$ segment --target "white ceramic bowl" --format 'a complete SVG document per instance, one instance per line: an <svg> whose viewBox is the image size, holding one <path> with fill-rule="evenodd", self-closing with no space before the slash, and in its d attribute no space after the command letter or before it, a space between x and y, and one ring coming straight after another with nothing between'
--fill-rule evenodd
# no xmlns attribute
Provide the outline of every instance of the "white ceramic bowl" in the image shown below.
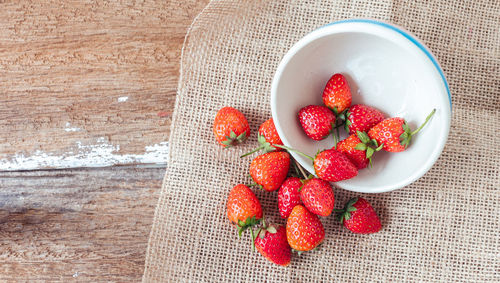
<svg viewBox="0 0 500 283"><path fill-rule="evenodd" d="M360 170L357 177L334 184L339 187L348 190L369 193L385 192L401 188L415 181L429 170L441 154L448 136L451 117L451 100L447 82L439 65L428 49L410 33L387 23L365 19L354 19L331 23L308 34L293 46L284 57L278 67L272 83L271 98L272 115L278 132L284 144L313 156L320 150L333 147L333 141L331 137L318 142L308 138L303 131L296 115L302 107L312 104L322 105L322 93L328 79L335 73L342 73L349 83L353 97L353 105L361 103L376 107L389 117L404 117L413 130L424 121L427 115L435 108L436 113L422 131L412 138L412 142L406 151L398 153L378 152L373 159L373 167ZM311 161L295 153L291 153L304 168L314 174Z"/></svg>

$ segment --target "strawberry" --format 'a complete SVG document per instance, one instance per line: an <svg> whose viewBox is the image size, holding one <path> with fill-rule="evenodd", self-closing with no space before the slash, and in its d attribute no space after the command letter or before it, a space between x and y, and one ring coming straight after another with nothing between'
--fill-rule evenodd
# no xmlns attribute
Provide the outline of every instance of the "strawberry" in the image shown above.
<svg viewBox="0 0 500 283"><path fill-rule="evenodd" d="M254 150L241 156L241 158L245 157L258 151L263 150L266 152L276 151L280 151L282 149L277 147L273 146L273 144L279 145L283 145L283 144L278 134L276 129L272 118L270 118L261 125L258 132L258 141L260 144L260 146Z"/></svg>
<svg viewBox="0 0 500 283"><path fill-rule="evenodd" d="M278 189L281 185L287 176L290 164L290 155L286 152L270 152L258 156L251 162L250 167L250 174L253 179L255 183L267 191L274 191Z"/></svg>
<svg viewBox="0 0 500 283"><path fill-rule="evenodd" d="M407 130L410 132L409 128L406 124L405 120L401 118L397 117L395 118L389 118L384 120L373 127L368 133L369 137L376 140L378 142L384 144L383 149L390 152L400 152L405 150L405 146L401 144L400 138L402 134ZM406 129L402 128L405 124Z"/></svg>
<svg viewBox="0 0 500 283"><path fill-rule="evenodd" d="M350 107L345 115L346 117L345 129L350 135L358 133L357 131L363 132L367 131L380 122L384 120L384 116L381 112L374 108L366 105L358 104Z"/></svg>
<svg viewBox="0 0 500 283"><path fill-rule="evenodd" d="M217 141L224 147L230 147L233 145L244 142L250 134L250 130L248 122L244 115L236 109L231 107L225 107L220 109L216 115L215 120L213 126L213 131Z"/></svg>
<svg viewBox="0 0 500 283"><path fill-rule="evenodd" d="M230 221L234 222L238 227L238 232L241 237L242 232L251 227L259 223L261 218L262 218L263 214L260 202L250 188L242 184L238 184L230 192L228 197L227 206L227 215Z"/></svg>
<svg viewBox="0 0 500 283"><path fill-rule="evenodd" d="M317 215L310 212L302 205L296 205L293 209L287 221L286 228L287 239L289 244L294 250L301 251L308 251L313 249L319 245L324 240L325 232L322 224Z"/></svg>
<svg viewBox="0 0 500 283"><path fill-rule="evenodd" d="M345 154L349 159L358 169L362 169L366 168L368 164L371 164L371 158L375 151L380 151L383 146L382 145L378 146L378 143L374 140L370 140L367 134L363 132L358 131L357 134L350 135L349 137L341 141L337 145L337 150Z"/></svg>
<svg viewBox="0 0 500 283"><path fill-rule="evenodd" d="M335 124L335 116L333 112L324 106L313 105L309 105L301 109L298 114L299 120L301 125L307 136L314 140L321 140L327 137L331 133L334 128Z"/></svg>
<svg viewBox="0 0 500 283"><path fill-rule="evenodd" d="M270 261L276 264L280 265L285 266L289 264L291 260L291 249L287 241L286 228L282 226L275 226L271 225L267 227L265 226L259 229L254 240L254 244L258 251L266 258Z"/></svg>
<svg viewBox="0 0 500 283"><path fill-rule="evenodd" d="M381 230L381 222L372 206L363 198L354 198L348 201L344 209L336 210L338 213L338 217L343 226L354 233L363 234L375 233Z"/></svg>
<svg viewBox="0 0 500 283"><path fill-rule="evenodd" d="M346 79L342 74L334 74L329 80L326 85L322 96L324 104L335 112L336 115L342 112L351 105L352 99L350 88Z"/></svg>
<svg viewBox="0 0 500 283"><path fill-rule="evenodd" d="M330 182L336 182L352 178L358 175L358 170L356 166L348 159L346 155L341 152L334 149L325 150L318 153L314 159L313 164L315 171L316 175L323 180Z"/></svg>
<svg viewBox="0 0 500 283"><path fill-rule="evenodd" d="M399 152L403 151L407 148L410 143L412 137L416 134L424 127L435 112L435 108L427 117L425 121L419 128L412 132L410 128L404 119L398 117L385 119L370 129L368 133L369 138L376 140L378 144L383 144L383 149L390 152Z"/></svg>
<svg viewBox="0 0 500 283"><path fill-rule="evenodd" d="M278 202L279 212L282 218L288 218L292 210L296 205L300 204L300 196L299 189L303 184L299 178L295 177L290 177L285 180L281 186L278 192Z"/></svg>
<svg viewBox="0 0 500 283"><path fill-rule="evenodd" d="M313 178L309 180L306 180L303 186L300 191L300 198L308 210L313 213L322 216L329 216L333 210L334 206L334 193L331 184L323 180L317 178Z"/></svg>
<svg viewBox="0 0 500 283"><path fill-rule="evenodd" d="M345 154L335 149L324 150L318 153L314 158L310 156L292 148L283 145L278 147L291 151L295 152L309 159L313 162L313 166L315 170L315 174L321 179L330 182L335 182L344 180L352 178L357 176L358 172L357 168L349 159Z"/></svg>

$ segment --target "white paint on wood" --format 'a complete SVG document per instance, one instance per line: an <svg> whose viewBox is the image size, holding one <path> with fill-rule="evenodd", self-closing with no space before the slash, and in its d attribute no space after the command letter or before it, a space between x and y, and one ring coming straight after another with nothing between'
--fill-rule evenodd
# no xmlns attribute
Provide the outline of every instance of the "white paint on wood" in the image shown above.
<svg viewBox="0 0 500 283"><path fill-rule="evenodd" d="M86 167L100 167L116 165L135 164L151 164L162 165L166 164L169 150L168 146L168 142L162 142L150 146L146 146L143 154L120 154L120 146L110 144L105 137L99 137L94 144L86 145L78 141L74 148L61 155L56 155L38 150L28 155L19 153L8 159L0 159L0 170L32 170L42 168L63 168Z"/></svg>
<svg viewBox="0 0 500 283"><path fill-rule="evenodd" d="M124 96L122 97L118 97L118 102L123 102L127 101L129 97L128 96Z"/></svg>
<svg viewBox="0 0 500 283"><path fill-rule="evenodd" d="M81 131L81 128L73 127L71 127L71 125L68 121L65 126L65 129L63 129L67 132L74 132Z"/></svg>

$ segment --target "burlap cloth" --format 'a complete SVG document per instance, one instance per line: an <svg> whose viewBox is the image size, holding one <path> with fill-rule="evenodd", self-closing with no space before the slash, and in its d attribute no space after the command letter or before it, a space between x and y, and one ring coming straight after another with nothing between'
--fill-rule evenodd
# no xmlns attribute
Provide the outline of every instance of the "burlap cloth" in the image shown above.
<svg viewBox="0 0 500 283"><path fill-rule="evenodd" d="M150 237L145 267L144 282L298 282L355 281L372 282L429 281L452 282L500 282L499 245L499 189L500 57L500 1L387 1L212 1L194 21L187 36L182 57L182 66L170 140L170 157ZM251 251L249 236L238 240L236 230L227 220L225 205L229 190L237 183L249 183L248 170L251 158L241 161L239 155L255 147L257 126L270 117L270 86L276 67L287 50L305 34L329 22L354 17L374 18L394 23L414 33L432 50L445 72L451 89L453 105L452 125L448 143L437 163L423 178L403 189L389 193L364 195L373 205L383 221L383 231L372 235L355 235L342 228L333 217L323 218L327 236L320 250L293 257L291 265L285 268L271 264L259 254ZM226 151L216 143L212 131L212 123L217 109L227 105L240 109L248 118L253 132L250 140L243 145ZM257 191L268 219L284 224L277 214L277 193ZM356 194L336 189L337 207Z"/></svg>

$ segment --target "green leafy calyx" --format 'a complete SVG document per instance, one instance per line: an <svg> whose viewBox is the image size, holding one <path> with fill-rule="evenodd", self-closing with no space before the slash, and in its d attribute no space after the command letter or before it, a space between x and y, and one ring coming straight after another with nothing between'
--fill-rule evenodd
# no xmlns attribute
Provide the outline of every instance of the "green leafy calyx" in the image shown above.
<svg viewBox="0 0 500 283"><path fill-rule="evenodd" d="M240 238L242 234L242 233L249 228L250 228L259 224L261 220L256 218L255 216L251 216L253 217L248 217L245 221L239 220L238 221L238 234Z"/></svg>
<svg viewBox="0 0 500 283"><path fill-rule="evenodd" d="M267 141L266 140L264 136L259 134L258 137L258 141L260 145L259 147L239 157L241 158L245 157L259 151L264 150L265 153L271 152L276 150L276 148L272 146L272 144Z"/></svg>
<svg viewBox="0 0 500 283"><path fill-rule="evenodd" d="M356 150L366 151L366 157L369 161L369 162L372 167L372 160L371 158L375 152L379 151L383 148L383 144L379 146L376 140L374 139L370 139L368 135L365 132L357 131L356 134L359 139L360 139L361 143L358 143L355 147Z"/></svg>
<svg viewBox="0 0 500 283"><path fill-rule="evenodd" d="M259 227L256 234L255 233L255 237L260 237L258 238L264 239L267 232L268 233L274 234L278 232L277 231L276 227L273 225L269 225L268 227L264 219L262 222L262 223L261 227Z"/></svg>
<svg viewBox="0 0 500 283"><path fill-rule="evenodd" d="M242 143L243 142L247 139L246 132L246 131L243 132L239 135L237 135L233 132L235 131L231 131L229 136L226 136L224 141L222 141L222 144L226 146L226 148L228 148L236 144Z"/></svg>
<svg viewBox="0 0 500 283"><path fill-rule="evenodd" d="M345 121L344 126L345 131L348 133L349 133L349 126L353 125L352 124L352 123L349 119L349 118L351 114L348 110L343 111L345 112L344 116L342 117Z"/></svg>
<svg viewBox="0 0 500 283"><path fill-rule="evenodd" d="M349 220L351 217L351 212L358 210L354 207L354 205L358 200L358 198L352 198L352 199L348 201L343 209L335 209L335 210L337 217L341 224L343 224L343 222Z"/></svg>
<svg viewBox="0 0 500 283"><path fill-rule="evenodd" d="M275 151L277 149L270 144L272 143L270 143L266 140L264 136L259 134L258 137L258 141L261 146L266 153L269 152Z"/></svg>

